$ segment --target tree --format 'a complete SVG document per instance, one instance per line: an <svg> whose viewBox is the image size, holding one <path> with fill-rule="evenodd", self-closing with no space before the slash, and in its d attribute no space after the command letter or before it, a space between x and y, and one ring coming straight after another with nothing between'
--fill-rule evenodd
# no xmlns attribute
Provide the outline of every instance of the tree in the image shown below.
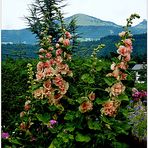
<svg viewBox="0 0 148 148"><path fill-rule="evenodd" d="M80 37L78 33L77 32L78 26L76 25L77 19L78 18L73 17L75 18L72 18L69 24L68 23L67 29L72 35L72 45L71 43L72 47L72 51L74 52L77 51L78 45L79 44L78 37Z"/></svg>
<svg viewBox="0 0 148 148"><path fill-rule="evenodd" d="M35 2L31 4L29 8L30 14L30 16L24 18L27 20L29 27L34 34L36 34L37 38L40 40L42 40L45 34L46 35L51 35L55 41L56 41L63 29L63 15L61 12L61 8L65 6L66 5L59 5L65 0L35 0Z"/></svg>

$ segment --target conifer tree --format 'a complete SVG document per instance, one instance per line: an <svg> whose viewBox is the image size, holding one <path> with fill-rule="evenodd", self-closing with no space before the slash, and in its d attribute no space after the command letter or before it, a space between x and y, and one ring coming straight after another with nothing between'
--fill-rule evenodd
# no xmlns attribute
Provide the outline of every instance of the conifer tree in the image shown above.
<svg viewBox="0 0 148 148"><path fill-rule="evenodd" d="M72 19L69 24L68 23L67 29L72 35L72 51L75 52L77 50L79 42L78 40L78 36L79 38L80 36L77 32L78 26L76 25L77 19L75 16L73 19L72 17Z"/></svg>
<svg viewBox="0 0 148 148"><path fill-rule="evenodd" d="M45 34L46 35L51 35L55 41L56 41L62 31L63 25L63 15L61 12L61 8L65 6L60 4L65 0L35 0L34 3L31 4L29 8L30 14L30 16L26 16L25 19L26 19L29 26L29 27L34 34L36 34L36 37L40 40L42 40Z"/></svg>

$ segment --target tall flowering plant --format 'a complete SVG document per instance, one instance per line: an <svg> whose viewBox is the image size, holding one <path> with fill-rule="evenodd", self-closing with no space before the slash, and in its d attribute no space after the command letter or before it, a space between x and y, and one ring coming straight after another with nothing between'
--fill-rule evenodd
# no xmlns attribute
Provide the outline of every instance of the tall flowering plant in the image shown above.
<svg viewBox="0 0 148 148"><path fill-rule="evenodd" d="M41 42L41 48L39 51L39 58L40 60L37 65L35 75L30 64L28 66L29 82L31 85L28 92L32 95L27 96L23 111L20 113L21 123L18 123L18 126L12 135L8 138L12 145L18 145L30 147L47 147L51 148L72 147L83 147L81 146L90 147L120 147L124 145L124 141L120 142L120 136L128 135L130 127L127 116L128 112L127 108L125 107L129 101L128 95L126 93L126 87L123 82L128 76L127 70L132 50L132 36L128 29L133 19L140 16L133 14L127 21L127 25L124 32L119 33L121 40L117 45L117 49L118 57L113 59L113 63L111 64L102 60L97 59L97 52L105 46L102 44L95 48L90 58L86 59L79 59L73 60L71 57L70 48L70 40L71 36L69 32L64 31L64 33L57 43L52 42L52 36L45 36Z"/></svg>
<svg viewBox="0 0 148 148"><path fill-rule="evenodd" d="M111 67L112 72L107 74L106 76L108 77L112 77L116 79L111 86L106 89L107 92L109 92L109 96L110 96L109 100L103 104L103 108L101 110L102 114L104 114L113 117L111 116L116 116L118 108L120 107L121 101L120 97L123 93L124 95L125 89L126 88L123 84L122 81L126 80L128 73L127 75L126 71L128 67L128 62L130 61L131 57L131 53L133 48L132 45L132 34L128 31L127 27L126 30L119 33L120 38L121 36L121 40L117 45L116 43L118 56L116 60L112 63L110 69ZM136 17L139 17L136 15L131 15L131 16L127 23L127 26L130 26L131 20ZM127 99L125 98L124 98L122 99Z"/></svg>
<svg viewBox="0 0 148 148"><path fill-rule="evenodd" d="M69 40L71 37L70 33L65 31L65 34L59 39L58 43L55 44L55 48L51 43L52 38L51 36L45 37L44 38L43 42L40 44L44 47L39 50L39 56L40 60L38 64L37 65L37 69L35 82L37 85L38 83L40 87L39 88L34 90L33 93L34 98L39 99L48 98L49 105L50 104L58 104L60 99L65 95L69 87L69 83L64 80L64 77L68 76L72 76L72 72L67 64L67 61L71 59L71 55L69 52L67 48L70 46L70 40Z"/></svg>

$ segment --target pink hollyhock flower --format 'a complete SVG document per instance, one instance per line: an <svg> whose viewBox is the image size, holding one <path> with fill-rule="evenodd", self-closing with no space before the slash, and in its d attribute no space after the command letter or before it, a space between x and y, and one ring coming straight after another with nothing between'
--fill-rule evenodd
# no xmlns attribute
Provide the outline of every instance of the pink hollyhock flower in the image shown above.
<svg viewBox="0 0 148 148"><path fill-rule="evenodd" d="M62 77L59 75L57 76L53 79L53 83L57 86L62 86L64 81Z"/></svg>
<svg viewBox="0 0 148 148"><path fill-rule="evenodd" d="M65 33L66 37L66 38L70 39L71 38L71 34L70 33L66 31Z"/></svg>
<svg viewBox="0 0 148 148"><path fill-rule="evenodd" d="M8 139L10 136L8 132L2 132L1 138L2 137L4 139Z"/></svg>
<svg viewBox="0 0 148 148"><path fill-rule="evenodd" d="M33 92L34 98L39 99L43 99L44 91L45 90L41 87L42 88L37 89Z"/></svg>
<svg viewBox="0 0 148 148"><path fill-rule="evenodd" d="M49 77L54 75L55 74L55 70L51 67L47 68L46 69L45 67L44 72L45 77Z"/></svg>
<svg viewBox="0 0 148 148"><path fill-rule="evenodd" d="M69 70L69 68L67 64L60 63L59 65L58 63L58 72L60 72L62 74L67 74Z"/></svg>
<svg viewBox="0 0 148 148"><path fill-rule="evenodd" d="M37 71L43 71L44 63L43 62L39 62L37 65Z"/></svg>
<svg viewBox="0 0 148 148"><path fill-rule="evenodd" d="M59 48L60 46L57 42L56 44L56 48Z"/></svg>
<svg viewBox="0 0 148 148"><path fill-rule="evenodd" d="M109 102L105 102L103 105L104 108L112 108L114 106L114 102L112 101L107 101Z"/></svg>
<svg viewBox="0 0 148 148"><path fill-rule="evenodd" d="M93 105L91 101L86 101L82 103L79 107L79 111L83 113L88 112L86 111L91 111L93 109Z"/></svg>
<svg viewBox="0 0 148 148"><path fill-rule="evenodd" d="M131 39L126 39L123 41L126 46L128 47L132 47L132 43Z"/></svg>
<svg viewBox="0 0 148 148"><path fill-rule="evenodd" d="M118 68L125 70L127 69L127 64L126 66L125 62L120 62L122 63L118 64Z"/></svg>
<svg viewBox="0 0 148 148"><path fill-rule="evenodd" d="M103 109L102 107L101 112L105 114L106 115L111 116L111 117L116 115L116 107L114 106L114 102L112 101L108 101L103 104Z"/></svg>
<svg viewBox="0 0 148 148"><path fill-rule="evenodd" d="M64 39L63 42L64 47L65 46L69 46L70 44L70 43L69 39Z"/></svg>
<svg viewBox="0 0 148 148"><path fill-rule="evenodd" d="M117 53L118 53L123 56L127 56L128 52L127 47L121 45L121 47L120 45L117 51Z"/></svg>
<svg viewBox="0 0 148 148"><path fill-rule="evenodd" d="M61 56L57 56L55 59L55 60L57 63L61 63L63 60Z"/></svg>
<svg viewBox="0 0 148 148"><path fill-rule="evenodd" d="M25 103L25 105L27 105L31 103L30 99L29 101L28 99Z"/></svg>
<svg viewBox="0 0 148 148"><path fill-rule="evenodd" d="M112 76L116 78L117 79L119 79L119 74L120 72L117 66L113 72L112 71Z"/></svg>
<svg viewBox="0 0 148 148"><path fill-rule="evenodd" d="M48 61L44 62L44 68L50 68L51 66L49 61L47 60Z"/></svg>
<svg viewBox="0 0 148 148"><path fill-rule="evenodd" d="M61 55L62 51L62 49L58 49L57 51L56 49L56 56L57 56Z"/></svg>
<svg viewBox="0 0 148 148"><path fill-rule="evenodd" d="M45 76L43 72L39 71L38 71L36 75L36 78L38 81L44 78Z"/></svg>
<svg viewBox="0 0 148 148"><path fill-rule="evenodd" d="M91 101L95 100L95 93L91 92L88 96Z"/></svg>
<svg viewBox="0 0 148 148"><path fill-rule="evenodd" d="M120 37L124 37L126 33L127 32L123 31L120 33L119 34Z"/></svg>
<svg viewBox="0 0 148 148"><path fill-rule="evenodd" d="M65 95L69 87L69 83L65 81L63 81L63 85L59 85L60 92L63 96L64 93Z"/></svg>
<svg viewBox="0 0 148 148"><path fill-rule="evenodd" d="M24 108L25 111L27 111L32 107L30 105L31 101L29 100L28 99L25 103Z"/></svg>
<svg viewBox="0 0 148 148"><path fill-rule="evenodd" d="M47 49L52 51L54 48L52 47L50 47Z"/></svg>
<svg viewBox="0 0 148 148"><path fill-rule="evenodd" d="M51 82L52 81L48 80L46 81L45 81L43 85L46 90L51 90Z"/></svg>
<svg viewBox="0 0 148 148"><path fill-rule="evenodd" d="M120 72L120 80L126 80L127 74Z"/></svg>
<svg viewBox="0 0 148 148"><path fill-rule="evenodd" d="M20 128L21 130L25 130L27 127L25 123L26 122L22 122L20 125Z"/></svg>
<svg viewBox="0 0 148 148"><path fill-rule="evenodd" d="M127 62L130 61L131 57L130 54L127 54L125 58L124 56L124 60Z"/></svg>
<svg viewBox="0 0 148 148"><path fill-rule="evenodd" d="M102 112L106 115L111 116L109 117L114 117L116 114L116 108L114 107L110 108L103 108L103 111Z"/></svg>
<svg viewBox="0 0 148 148"><path fill-rule="evenodd" d="M51 65L51 66L55 64L55 63L54 59L50 59L49 61L49 65Z"/></svg>
<svg viewBox="0 0 148 148"><path fill-rule="evenodd" d="M63 94L59 94L61 93L54 95L54 99L57 101L63 97Z"/></svg>
<svg viewBox="0 0 148 148"><path fill-rule="evenodd" d="M44 56L43 55L39 55L39 59L43 60L44 58Z"/></svg>
<svg viewBox="0 0 148 148"><path fill-rule="evenodd" d="M61 36L61 38L59 38L58 42L63 43L63 39L64 40Z"/></svg>
<svg viewBox="0 0 148 148"><path fill-rule="evenodd" d="M127 47L127 50L129 54L131 53L133 48L132 49L132 45L131 47Z"/></svg>
<svg viewBox="0 0 148 148"><path fill-rule="evenodd" d="M24 110L26 111L30 110L31 106L29 104L24 106Z"/></svg>
<svg viewBox="0 0 148 148"><path fill-rule="evenodd" d="M51 58L52 56L52 54L48 52L49 53L46 53L45 57L47 58Z"/></svg>
<svg viewBox="0 0 148 148"><path fill-rule="evenodd" d="M115 70L116 64L114 62L112 63L110 68L112 69L110 70Z"/></svg>
<svg viewBox="0 0 148 148"><path fill-rule="evenodd" d="M52 87L50 90L46 89L44 89L44 93L45 97L50 99L55 97L53 95L54 93L54 89Z"/></svg>
<svg viewBox="0 0 148 148"><path fill-rule="evenodd" d="M120 82L115 84L111 87L111 93L113 96L117 96L124 92L125 88L125 86Z"/></svg>
<svg viewBox="0 0 148 148"><path fill-rule="evenodd" d="M42 53L46 53L47 51L42 48L38 50L40 51L38 52Z"/></svg>
<svg viewBox="0 0 148 148"><path fill-rule="evenodd" d="M20 114L20 118L24 117L25 113L23 110Z"/></svg>

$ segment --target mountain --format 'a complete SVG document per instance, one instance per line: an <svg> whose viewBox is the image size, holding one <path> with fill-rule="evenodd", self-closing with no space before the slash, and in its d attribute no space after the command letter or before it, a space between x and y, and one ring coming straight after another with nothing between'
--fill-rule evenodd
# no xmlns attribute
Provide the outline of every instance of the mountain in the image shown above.
<svg viewBox="0 0 148 148"><path fill-rule="evenodd" d="M147 29L147 21L144 19L142 22L135 26L134 27L138 29L138 28L141 29Z"/></svg>
<svg viewBox="0 0 148 148"><path fill-rule="evenodd" d="M65 23L68 24L69 24L72 19L75 18L76 18L77 22L77 26L107 26L122 27L112 22L108 21L104 21L100 19L87 15L79 13L80 14L76 14L74 15L64 19Z"/></svg>
<svg viewBox="0 0 148 148"><path fill-rule="evenodd" d="M81 36L80 40L84 41L89 40L98 40L102 38L103 37L110 35L116 35L123 30L122 26L121 26L109 21L105 21L88 15L82 14L76 14L72 16L64 19L65 23L67 24L73 19L71 18L76 18L77 20L77 27L78 25L77 33ZM2 30L1 33L2 37L1 38L2 43L21 43L32 44L36 43L36 39L34 33L33 35L29 29L22 29L20 30ZM144 20L142 22L135 26L130 28L133 34L142 34L147 32L147 22L148 21Z"/></svg>
<svg viewBox="0 0 148 148"><path fill-rule="evenodd" d="M147 33L147 21L144 19L142 22L137 25L133 27L131 27L131 30L133 34L138 34Z"/></svg>

